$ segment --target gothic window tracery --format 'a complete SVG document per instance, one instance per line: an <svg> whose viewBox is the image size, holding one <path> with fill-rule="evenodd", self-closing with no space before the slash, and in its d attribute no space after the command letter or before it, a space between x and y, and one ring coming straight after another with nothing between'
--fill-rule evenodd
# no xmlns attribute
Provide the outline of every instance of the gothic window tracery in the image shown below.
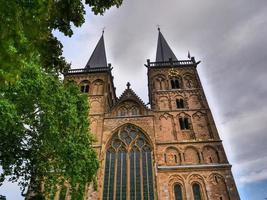
<svg viewBox="0 0 267 200"><path fill-rule="evenodd" d="M133 106L130 110L130 115L133 116L139 115L139 109L135 106Z"/></svg>
<svg viewBox="0 0 267 200"><path fill-rule="evenodd" d="M116 114L118 116L122 116L120 117L127 116L137 116L142 114L140 106L137 103L130 101L126 102L125 102L117 109Z"/></svg>
<svg viewBox="0 0 267 200"><path fill-rule="evenodd" d="M148 141L147 137L143 134L141 130L135 126L128 124L118 130L113 136L108 144L108 148L106 154L105 169L104 182L103 199L108 199L110 200L115 198L123 200L126 199L147 199L151 200L154 199L153 178L152 157L152 153L151 146Z"/></svg>
<svg viewBox="0 0 267 200"><path fill-rule="evenodd" d="M118 112L118 116L126 116L128 113L126 108L125 107L121 107Z"/></svg>

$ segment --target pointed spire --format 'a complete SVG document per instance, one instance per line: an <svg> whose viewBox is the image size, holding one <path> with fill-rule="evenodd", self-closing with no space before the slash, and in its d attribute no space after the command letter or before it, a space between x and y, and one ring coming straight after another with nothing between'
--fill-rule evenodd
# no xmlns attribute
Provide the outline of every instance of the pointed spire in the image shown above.
<svg viewBox="0 0 267 200"><path fill-rule="evenodd" d="M167 42L163 36L161 32L159 27L158 26L158 31L159 31L157 47L156 58L156 62L169 61L170 57L173 61L177 61L177 59Z"/></svg>
<svg viewBox="0 0 267 200"><path fill-rule="evenodd" d="M86 68L91 68L106 67L108 66L107 63L105 48L104 41L104 31L103 29L101 37L98 42L90 58L85 67Z"/></svg>

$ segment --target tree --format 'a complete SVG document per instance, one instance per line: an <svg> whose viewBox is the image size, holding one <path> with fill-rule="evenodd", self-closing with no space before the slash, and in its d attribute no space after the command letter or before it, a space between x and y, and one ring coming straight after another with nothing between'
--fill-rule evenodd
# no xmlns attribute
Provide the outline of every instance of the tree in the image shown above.
<svg viewBox="0 0 267 200"><path fill-rule="evenodd" d="M40 66L50 72L57 73L67 71L69 66L62 55L62 45L52 33L53 30L58 30L66 35L70 37L73 33L72 28L72 24L77 27L83 25L85 11L84 6L81 0L16 0L8 1L0 0L0 57L0 83L14 81L19 77L23 68L34 58L39 57ZM95 14L103 14L105 10L113 6L120 6L123 0L87 0L84 2L90 6Z"/></svg>
<svg viewBox="0 0 267 200"><path fill-rule="evenodd" d="M6 197L2 195L0 195L0 200L6 200Z"/></svg>
<svg viewBox="0 0 267 200"><path fill-rule="evenodd" d="M51 192L53 193L58 186L63 188L66 183L70 185L73 190L73 196L77 199L84 193L86 184L92 182L98 167L98 163L96 154L92 147L92 137L88 132L88 117L87 95L81 94L75 83L69 82L63 85L57 77L45 74L39 67L34 66L25 68L22 72L21 78L14 84L4 88L0 92L6 97L1 99L0 110L0 146L1 150L0 159L3 170L2 178L9 176L11 181L18 180L23 189L26 189L31 179L31 189L35 192L40 192L40 183L44 183L46 196ZM78 191L74 190L78 184Z"/></svg>
<svg viewBox="0 0 267 200"><path fill-rule="evenodd" d="M64 188L67 184L71 190L70 195L75 199L82 199L85 185L93 181L98 167L98 163L96 154L92 147L93 138L89 132L87 97L80 93L76 85L70 82L63 83L58 76L70 68L62 55L62 45L52 33L53 30L59 30L67 36L73 35L72 26L81 26L84 22L85 10L81 0L16 0L8 1L0 0L0 129L0 164L2 171L0 178L0 185L7 178L11 181L18 181L23 191L29 188L37 194L53 195L58 188ZM105 10L113 6L120 6L123 0L86 0L85 4L90 6L95 14L103 14Z"/></svg>

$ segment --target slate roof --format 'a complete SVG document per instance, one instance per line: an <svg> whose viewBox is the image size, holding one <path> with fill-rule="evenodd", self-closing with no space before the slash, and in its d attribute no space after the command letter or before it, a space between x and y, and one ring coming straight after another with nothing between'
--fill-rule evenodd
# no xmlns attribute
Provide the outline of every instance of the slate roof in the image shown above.
<svg viewBox="0 0 267 200"><path fill-rule="evenodd" d="M160 62L169 61L170 57L172 60L173 61L178 61L178 60L168 44L161 32L159 28L158 31L159 29L158 40L157 47L156 58L156 62Z"/></svg>
<svg viewBox="0 0 267 200"><path fill-rule="evenodd" d="M104 40L104 35L103 33L97 44L90 58L85 67L86 68L103 68L108 66L106 56Z"/></svg>

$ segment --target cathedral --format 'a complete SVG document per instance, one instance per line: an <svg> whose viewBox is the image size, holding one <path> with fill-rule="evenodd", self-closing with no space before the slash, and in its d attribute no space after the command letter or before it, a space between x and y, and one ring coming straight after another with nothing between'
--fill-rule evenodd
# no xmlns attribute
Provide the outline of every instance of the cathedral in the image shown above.
<svg viewBox="0 0 267 200"><path fill-rule="evenodd" d="M201 61L196 62L194 57L190 57L186 60L177 59L159 28L155 62L147 60L145 65L147 72L149 103L145 104L127 82L124 92L120 96L116 96L116 89L113 82L112 67L107 62L103 33L84 69L70 69L65 75L65 80L74 80L79 85L81 92L87 94L90 107L89 116L91 131L95 138L94 147L98 155L100 166L97 176L98 186L97 191L92 191L92 187L88 188L86 199L99 200L150 200L154 199L163 200L236 200L240 199L226 154L217 130L197 72L197 67Z"/></svg>

